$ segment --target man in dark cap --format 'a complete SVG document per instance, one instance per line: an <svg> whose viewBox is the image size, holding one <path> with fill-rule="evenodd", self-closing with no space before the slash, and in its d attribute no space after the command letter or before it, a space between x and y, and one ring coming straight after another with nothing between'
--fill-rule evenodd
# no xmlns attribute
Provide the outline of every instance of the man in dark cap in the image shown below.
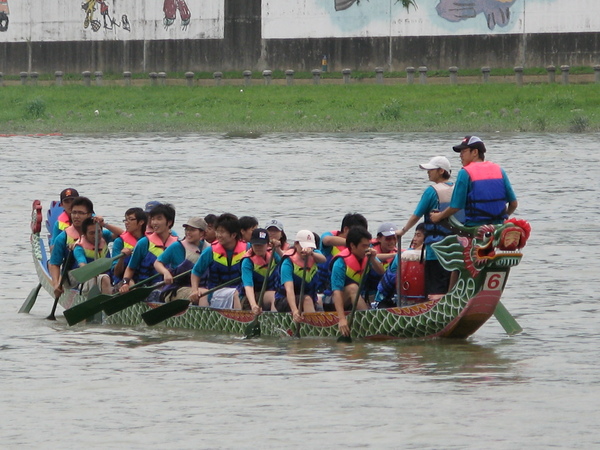
<svg viewBox="0 0 600 450"><path fill-rule="evenodd" d="M51 236L49 242L50 248L52 248L54 239L65 229L71 225L71 213L72 203L75 198L80 196L75 188L65 188L60 194L60 201L59 206L63 208L63 212L58 217L54 224Z"/></svg>
<svg viewBox="0 0 600 450"><path fill-rule="evenodd" d="M437 223L464 208L466 226L475 226L485 224L500 224L517 209L518 202L507 175L499 165L485 160L486 147L481 139L476 136L466 136L459 145L452 147L455 152L460 153L460 157L463 168L459 171L449 207L440 212L429 214L432 222Z"/></svg>

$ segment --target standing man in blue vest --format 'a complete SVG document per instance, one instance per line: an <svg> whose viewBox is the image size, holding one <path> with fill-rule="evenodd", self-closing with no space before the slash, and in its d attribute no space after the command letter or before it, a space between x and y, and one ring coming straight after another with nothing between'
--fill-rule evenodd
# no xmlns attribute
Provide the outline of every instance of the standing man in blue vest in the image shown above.
<svg viewBox="0 0 600 450"><path fill-rule="evenodd" d="M485 160L486 147L480 138L476 136L466 136L459 145L453 147L454 151L459 153L463 168L459 171L449 207L440 212L430 214L431 222L437 223L464 208L465 218L464 225L469 226L476 226L486 224L500 224L517 209L518 202L509 180L505 172L499 165Z"/></svg>

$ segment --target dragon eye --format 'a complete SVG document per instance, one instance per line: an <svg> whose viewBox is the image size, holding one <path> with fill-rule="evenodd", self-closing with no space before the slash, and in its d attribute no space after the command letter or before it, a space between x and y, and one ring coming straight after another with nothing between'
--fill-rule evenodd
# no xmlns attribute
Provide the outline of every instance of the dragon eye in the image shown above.
<svg viewBox="0 0 600 450"><path fill-rule="evenodd" d="M492 236L492 232L489 231L485 233L484 236L484 237L489 238Z"/></svg>

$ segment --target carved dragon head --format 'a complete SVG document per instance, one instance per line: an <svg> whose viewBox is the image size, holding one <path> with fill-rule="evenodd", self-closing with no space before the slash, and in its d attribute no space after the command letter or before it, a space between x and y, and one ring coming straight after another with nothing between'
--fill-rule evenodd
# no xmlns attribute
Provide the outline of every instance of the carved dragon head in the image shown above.
<svg viewBox="0 0 600 450"><path fill-rule="evenodd" d="M523 256L520 250L525 246L530 234L531 228L530 224L522 219L508 219L501 225L484 225L476 227L465 227L456 221L451 220L450 225L457 234L449 236L432 246L442 266L447 270L467 270L474 278L485 268L508 268L519 264Z"/></svg>

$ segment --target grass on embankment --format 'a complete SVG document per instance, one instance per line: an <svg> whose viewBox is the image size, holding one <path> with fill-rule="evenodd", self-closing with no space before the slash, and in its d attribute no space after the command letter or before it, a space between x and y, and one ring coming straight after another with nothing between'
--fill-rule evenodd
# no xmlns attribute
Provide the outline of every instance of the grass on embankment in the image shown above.
<svg viewBox="0 0 600 450"><path fill-rule="evenodd" d="M472 85L338 85L256 86L246 87L234 86L204 87L166 86L124 87L120 86L86 87L80 85L54 86L7 86L0 88L0 134L48 133L143 132L358 132L362 131L381 132L414 131L459 132L521 131L532 132L583 132L600 130L600 86L592 84L580 85L539 84L522 86L489 83Z"/></svg>

